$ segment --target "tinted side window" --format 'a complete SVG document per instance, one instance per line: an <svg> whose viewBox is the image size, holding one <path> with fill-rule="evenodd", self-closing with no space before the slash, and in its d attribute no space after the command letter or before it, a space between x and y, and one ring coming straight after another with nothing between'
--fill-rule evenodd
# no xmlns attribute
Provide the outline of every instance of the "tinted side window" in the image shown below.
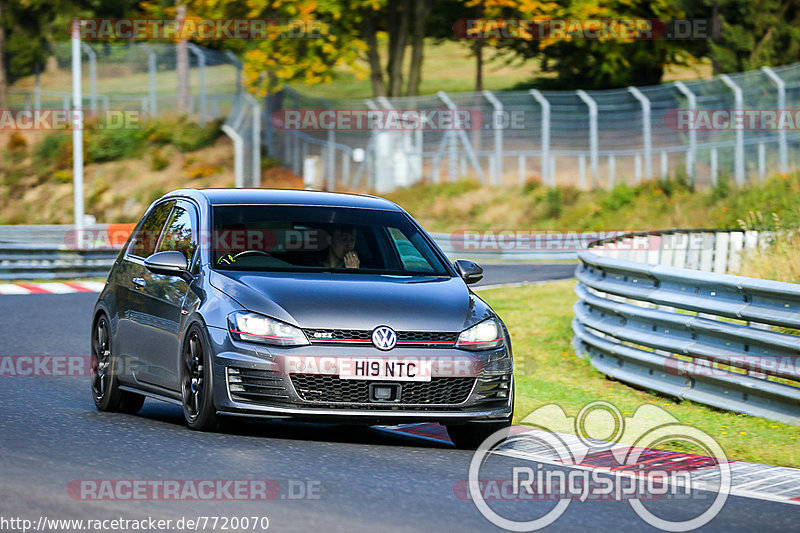
<svg viewBox="0 0 800 533"><path fill-rule="evenodd" d="M147 217L134 238L132 242L131 254L136 256L145 258L153 254L163 227L174 203L173 201L168 201L160 204L155 207Z"/></svg>
<svg viewBox="0 0 800 533"><path fill-rule="evenodd" d="M158 249L159 252L166 251L181 251L186 257L190 263L196 247L196 240L193 236L191 215L187 210L181 207L176 207L172 213L165 229L160 243Z"/></svg>
<svg viewBox="0 0 800 533"><path fill-rule="evenodd" d="M434 271L431 265L400 229L391 226L388 230L391 237L402 262L405 270L416 271Z"/></svg>

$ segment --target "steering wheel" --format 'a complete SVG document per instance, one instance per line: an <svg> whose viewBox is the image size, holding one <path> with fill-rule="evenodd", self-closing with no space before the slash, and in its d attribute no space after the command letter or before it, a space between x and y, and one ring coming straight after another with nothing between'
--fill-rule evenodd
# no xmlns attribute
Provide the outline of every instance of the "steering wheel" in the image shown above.
<svg viewBox="0 0 800 533"><path fill-rule="evenodd" d="M217 263L221 263L224 259L228 259L229 263L233 263L239 259L246 256L259 254L268 257L272 258L272 255L266 252L259 250L246 250L236 254L232 256L226 256L220 259Z"/></svg>

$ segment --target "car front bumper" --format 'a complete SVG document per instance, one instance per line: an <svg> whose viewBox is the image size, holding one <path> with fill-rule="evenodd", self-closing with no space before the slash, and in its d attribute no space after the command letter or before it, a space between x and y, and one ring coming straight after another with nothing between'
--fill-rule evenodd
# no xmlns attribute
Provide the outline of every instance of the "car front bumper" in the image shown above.
<svg viewBox="0 0 800 533"><path fill-rule="evenodd" d="M467 422L497 422L509 420L513 412L513 372L501 373L487 371L483 364L490 356L496 359L505 354L505 348L486 353L444 348L427 349L399 348L392 350L392 357L424 357L445 361L459 372L457 379L434 374L431 384L401 382L381 381L377 383L397 383L401 387L415 387L419 390L431 390L435 380L458 379L461 393L449 396L456 400L445 403L435 400L444 394L428 395L425 402L340 401L339 397L328 397L332 401L304 398L294 375L287 371L284 361L287 356L326 360L349 357L367 357L385 355L372 348L363 347L318 345L287 348L255 345L232 340L225 329L209 328L213 359L213 385L215 406L220 415L287 419L333 423L355 423L368 425L431 422L453 424ZM276 391L255 398L241 389ZM497 391L496 383L504 383L500 398L495 393L487 394L487 390ZM329 383L338 380L338 376L327 374L324 379ZM315 370L311 377L323 377L321 368ZM260 383L243 388L241 382ZM347 380L347 386L355 383Z"/></svg>

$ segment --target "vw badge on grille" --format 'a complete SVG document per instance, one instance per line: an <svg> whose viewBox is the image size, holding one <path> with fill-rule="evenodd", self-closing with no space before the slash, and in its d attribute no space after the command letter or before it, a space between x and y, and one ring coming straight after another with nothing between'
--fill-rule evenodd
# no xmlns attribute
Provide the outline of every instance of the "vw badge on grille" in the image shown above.
<svg viewBox="0 0 800 533"><path fill-rule="evenodd" d="M395 332L392 328L385 326L379 326L372 331L372 342L378 349L385 350L391 350L396 345L397 337Z"/></svg>

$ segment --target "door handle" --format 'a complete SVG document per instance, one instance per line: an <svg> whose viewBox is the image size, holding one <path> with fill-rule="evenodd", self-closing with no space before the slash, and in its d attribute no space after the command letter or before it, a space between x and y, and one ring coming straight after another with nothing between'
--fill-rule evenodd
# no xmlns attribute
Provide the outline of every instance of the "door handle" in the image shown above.
<svg viewBox="0 0 800 533"><path fill-rule="evenodd" d="M143 288L146 284L145 280L144 279L139 277L136 277L132 279L133 284L138 288Z"/></svg>

